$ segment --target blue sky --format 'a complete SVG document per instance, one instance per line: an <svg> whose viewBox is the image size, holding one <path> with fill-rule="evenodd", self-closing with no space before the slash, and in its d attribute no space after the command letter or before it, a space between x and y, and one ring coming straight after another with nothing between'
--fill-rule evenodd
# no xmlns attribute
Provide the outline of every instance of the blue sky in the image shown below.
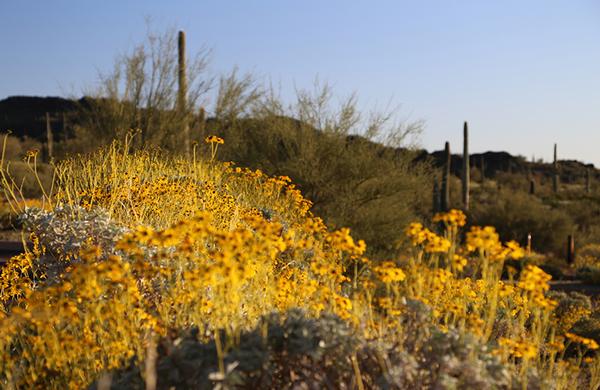
<svg viewBox="0 0 600 390"><path fill-rule="evenodd" d="M98 71L110 71L115 55L125 52L143 40L147 29L146 18L150 18L155 31L170 27L186 30L190 53L204 45L214 49L211 68L214 73L229 72L235 65L281 85L284 94L291 94L295 87L310 87L316 76L331 83L340 97L356 91L362 108L384 107L391 101L401 106L400 116L412 120L423 119L427 124L420 143L429 150L440 149L448 139L456 152L460 151L463 120L470 121L472 151L503 150L516 154L550 160L553 143L558 142L560 158L578 159L600 165L600 3L596 1L511 0L505 1L312 1L228 1L161 1L155 0L123 1L20 1L0 0L0 98L12 95L78 95L96 82Z"/></svg>

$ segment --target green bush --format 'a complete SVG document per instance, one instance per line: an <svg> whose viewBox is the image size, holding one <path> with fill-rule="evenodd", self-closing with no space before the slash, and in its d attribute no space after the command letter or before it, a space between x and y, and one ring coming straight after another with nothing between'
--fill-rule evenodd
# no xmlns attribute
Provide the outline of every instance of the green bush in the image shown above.
<svg viewBox="0 0 600 390"><path fill-rule="evenodd" d="M563 256L567 236L575 229L571 216L563 210L546 205L538 198L523 192L516 192L508 190L500 190L496 194L483 201L474 201L471 213L471 222L476 225L486 225L495 226L501 237L505 240L516 240L523 245L527 245L527 235L532 234L532 249L541 252L552 252Z"/></svg>
<svg viewBox="0 0 600 390"><path fill-rule="evenodd" d="M431 169L428 162L415 162L416 154L410 150L384 146L370 141L362 137L327 131L318 131L291 118L275 117L266 117L259 120L244 120L229 126L226 131L221 131L226 142L219 154L222 159L262 170L271 175L288 175L296 182L305 197L314 202L313 211L324 219L331 228L350 227L353 235L365 240L373 257L387 257L393 254L395 242L409 223L430 216L431 196L422 196L431 193ZM218 131L220 125L213 123L213 130Z"/></svg>

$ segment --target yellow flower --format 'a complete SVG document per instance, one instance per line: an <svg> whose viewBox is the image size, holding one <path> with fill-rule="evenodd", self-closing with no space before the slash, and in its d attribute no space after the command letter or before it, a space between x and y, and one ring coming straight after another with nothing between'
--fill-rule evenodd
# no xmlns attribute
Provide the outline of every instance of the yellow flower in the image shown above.
<svg viewBox="0 0 600 390"><path fill-rule="evenodd" d="M550 287L548 283L551 279L551 275L547 274L540 268L536 266L530 264L525 267L521 274L520 280L517 286L527 291L536 292L540 292L542 293L550 289Z"/></svg>
<svg viewBox="0 0 600 390"><path fill-rule="evenodd" d="M529 342L524 340L520 341L515 341L508 338L501 337L498 341L499 346L505 351L511 355L518 358L522 358L528 360L536 357L538 351L537 347L533 344Z"/></svg>
<svg viewBox="0 0 600 390"><path fill-rule="evenodd" d="M390 261L385 261L380 265L374 268L374 272L376 273L380 280L384 282L385 284L389 284L395 282L399 282L405 280L406 276L402 269L396 267L394 263Z"/></svg>
<svg viewBox="0 0 600 390"><path fill-rule="evenodd" d="M455 270L459 271L463 270L467 263L467 259L464 257L460 255L456 254L454 254L452 261L452 266Z"/></svg>
<svg viewBox="0 0 600 390"><path fill-rule="evenodd" d="M506 248L509 250L508 256L515 260L517 260L525 256L525 250L522 248L520 246L516 241L510 241L505 243Z"/></svg>
<svg viewBox="0 0 600 390"><path fill-rule="evenodd" d="M433 222L443 222L447 227L455 229L464 226L466 223L466 216L461 210L453 209L445 213L437 213L433 218Z"/></svg>
<svg viewBox="0 0 600 390"><path fill-rule="evenodd" d="M450 249L452 244L448 239L438 236L435 234L430 232L427 236L427 242L425 246L425 251L431 253L446 253Z"/></svg>
<svg viewBox="0 0 600 390"><path fill-rule="evenodd" d="M496 232L494 227L487 226L483 228L477 226L473 226L466 236L467 248L471 251L479 250L484 251L490 251L496 249L500 246L499 236Z"/></svg>
<svg viewBox="0 0 600 390"><path fill-rule="evenodd" d="M39 149L34 148L27 151L25 155L25 159L35 158L39 153Z"/></svg>
<svg viewBox="0 0 600 390"><path fill-rule="evenodd" d="M212 135L205 138L205 143L209 143L224 144L224 139L220 137L213 135Z"/></svg>
<svg viewBox="0 0 600 390"><path fill-rule="evenodd" d="M591 350L595 350L599 348L599 346L597 342L593 339L587 338L571 333L567 332L566 334L565 332L565 337L571 341L585 346L589 349Z"/></svg>

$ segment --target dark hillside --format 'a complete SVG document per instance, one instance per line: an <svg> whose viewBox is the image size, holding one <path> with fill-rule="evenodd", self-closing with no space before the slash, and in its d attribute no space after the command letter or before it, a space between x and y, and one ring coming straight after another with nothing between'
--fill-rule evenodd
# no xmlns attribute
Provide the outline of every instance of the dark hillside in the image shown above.
<svg viewBox="0 0 600 390"><path fill-rule="evenodd" d="M58 139L64 136L69 121L73 116L82 100L78 101L56 97L12 96L0 101L0 131L5 131L10 130L15 135L21 138L28 137L43 141L45 137L46 125L46 114L49 112L53 130Z"/></svg>
<svg viewBox="0 0 600 390"><path fill-rule="evenodd" d="M554 172L553 163L530 162L521 156L514 156L506 152L489 152L470 154L470 160L471 168L480 171L483 158L484 173L485 177L494 178L501 173L528 175L538 177L551 178ZM592 178L600 179L600 172L595 168L593 164L585 164L581 162L573 160L558 160L559 166L560 181L566 184L580 182L585 179L587 168L591 169ZM462 154L453 154L451 160L451 172L459 178L461 174L462 164ZM420 158L432 157L435 166L443 167L443 158L444 152L442 150L429 153L424 150Z"/></svg>

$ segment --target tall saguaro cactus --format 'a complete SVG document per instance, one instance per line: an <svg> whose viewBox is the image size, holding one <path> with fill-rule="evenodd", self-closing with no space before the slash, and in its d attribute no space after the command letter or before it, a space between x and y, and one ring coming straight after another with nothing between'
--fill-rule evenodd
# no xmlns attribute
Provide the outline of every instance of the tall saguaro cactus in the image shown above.
<svg viewBox="0 0 600 390"><path fill-rule="evenodd" d="M470 194L470 163L468 145L468 125L465 120L463 131L463 156L462 179L462 184L463 206L465 210L469 210Z"/></svg>
<svg viewBox="0 0 600 390"><path fill-rule="evenodd" d="M190 134L187 110L187 80L186 76L185 39L185 31L179 31L178 36L178 94L177 107L182 123L182 136L184 144L184 151L186 156L190 157Z"/></svg>
<svg viewBox="0 0 600 390"><path fill-rule="evenodd" d="M450 208L450 176L451 160L450 143L446 141L445 145L444 160L444 169L442 181L441 207L441 211L447 212Z"/></svg>
<svg viewBox="0 0 600 390"><path fill-rule="evenodd" d="M47 144L46 148L47 154L47 158L48 162L52 161L53 157L53 136L51 124L50 116L48 112L46 112L45 121L46 119L46 138Z"/></svg>
<svg viewBox="0 0 600 390"><path fill-rule="evenodd" d="M566 260L568 264L573 264L575 260L575 247L574 236L572 235L568 235L567 240Z"/></svg>
<svg viewBox="0 0 600 390"><path fill-rule="evenodd" d="M559 169L557 155L557 145L555 142L554 147L554 152L553 173L553 189L554 193L557 193L559 188Z"/></svg>
<svg viewBox="0 0 600 390"><path fill-rule="evenodd" d="M586 193L590 193L591 191L591 178L590 167L586 167L585 184L585 189Z"/></svg>

